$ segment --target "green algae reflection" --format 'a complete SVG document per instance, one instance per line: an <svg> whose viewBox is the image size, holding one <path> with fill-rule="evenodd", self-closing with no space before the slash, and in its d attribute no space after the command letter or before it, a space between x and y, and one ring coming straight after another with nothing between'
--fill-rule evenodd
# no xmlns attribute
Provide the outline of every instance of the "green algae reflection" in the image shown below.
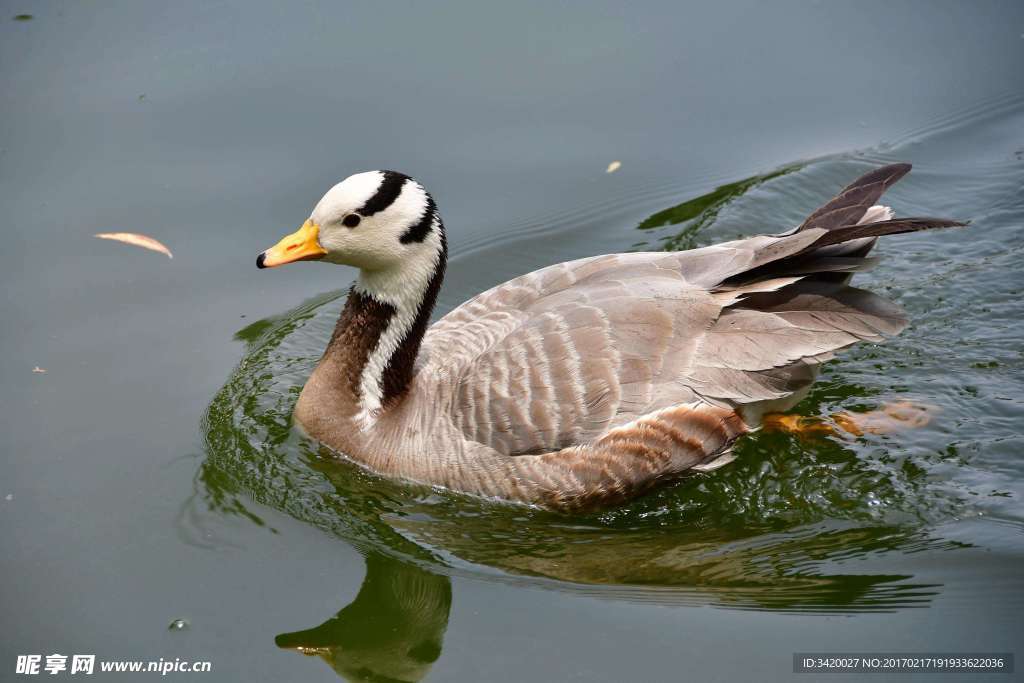
<svg viewBox="0 0 1024 683"><path fill-rule="evenodd" d="M683 224L683 228L662 238L663 248L667 251L677 251L695 248L697 235L714 222L723 208L752 189L764 183L801 169L803 164L792 164L770 172L719 186L710 192L655 213L639 223L638 229L647 230Z"/></svg>

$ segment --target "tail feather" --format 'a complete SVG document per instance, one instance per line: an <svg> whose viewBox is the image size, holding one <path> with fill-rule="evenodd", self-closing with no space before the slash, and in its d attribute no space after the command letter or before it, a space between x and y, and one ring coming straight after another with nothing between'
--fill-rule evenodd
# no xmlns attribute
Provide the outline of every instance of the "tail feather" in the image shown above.
<svg viewBox="0 0 1024 683"><path fill-rule="evenodd" d="M840 244L820 248L814 253L815 257L833 256L854 257L866 257L872 250L878 238L871 237L854 240ZM889 220L894 217L891 207L879 205L871 206L856 224L864 224Z"/></svg>
<svg viewBox="0 0 1024 683"><path fill-rule="evenodd" d="M849 242L858 239L913 232L930 229L954 227L965 227L967 223L946 219L927 217L911 217L837 227L826 232L796 255L806 254L827 246Z"/></svg>
<svg viewBox="0 0 1024 683"><path fill-rule="evenodd" d="M845 188L835 197L810 215L796 232L813 228L821 228L829 230L859 222L887 189L908 173L912 167L910 163L897 163L875 169L861 176Z"/></svg>
<svg viewBox="0 0 1024 683"><path fill-rule="evenodd" d="M750 238L743 243L754 252L753 258L742 268L728 272L712 286L715 291L737 293L737 287L752 292L765 290L756 284L762 281L796 276L821 282L848 283L853 272L868 269L875 261L868 257L878 237L930 229L966 226L965 222L928 217L892 218L891 209L875 203L888 188L910 171L910 164L900 163L879 168L860 177L829 202L816 211L797 229L784 234Z"/></svg>
<svg viewBox="0 0 1024 683"><path fill-rule="evenodd" d="M826 281L846 282L854 271L869 269L876 262L865 254L870 251L876 237L947 227L963 227L968 223L936 218L902 218L871 223L844 226L823 232L814 240L801 249L790 251L788 255L769 260L756 267L733 275L722 282L717 289L748 285L764 279L800 275Z"/></svg>

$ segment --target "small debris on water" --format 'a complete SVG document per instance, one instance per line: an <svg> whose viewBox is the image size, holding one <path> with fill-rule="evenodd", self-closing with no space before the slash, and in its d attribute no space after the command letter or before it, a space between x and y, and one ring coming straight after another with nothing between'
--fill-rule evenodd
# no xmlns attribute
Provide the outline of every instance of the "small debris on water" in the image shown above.
<svg viewBox="0 0 1024 683"><path fill-rule="evenodd" d="M34 366L36 367L33 367L32 372L38 374L44 374L47 372L46 369L42 368L38 366Z"/></svg>
<svg viewBox="0 0 1024 683"><path fill-rule="evenodd" d="M31 14L18 14L13 17L13 21L19 21L23 22L30 21L35 17Z"/></svg>
<svg viewBox="0 0 1024 683"><path fill-rule="evenodd" d="M8 501L12 501L14 497L13 493L9 493L5 496L5 500Z"/></svg>
<svg viewBox="0 0 1024 683"><path fill-rule="evenodd" d="M609 164L606 170L606 173L612 173L620 169L622 165L620 161L616 160Z"/></svg>
<svg viewBox="0 0 1024 683"><path fill-rule="evenodd" d="M168 627L168 630L173 631L180 631L187 630L190 625L188 621L184 619L176 619L172 621Z"/></svg>

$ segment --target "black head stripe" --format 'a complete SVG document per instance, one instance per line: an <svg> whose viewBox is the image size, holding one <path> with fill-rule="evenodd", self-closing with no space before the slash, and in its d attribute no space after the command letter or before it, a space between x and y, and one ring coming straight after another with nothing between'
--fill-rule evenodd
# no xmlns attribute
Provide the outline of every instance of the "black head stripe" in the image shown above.
<svg viewBox="0 0 1024 683"><path fill-rule="evenodd" d="M364 216L370 216L387 208L398 198L405 182L409 179L407 175L392 171L382 171L383 179L375 194L356 212Z"/></svg>
<svg viewBox="0 0 1024 683"><path fill-rule="evenodd" d="M430 232L435 219L440 220L437 215L436 206L432 197L428 193L427 198L427 207L423 215L418 222L409 227L400 238L400 243L407 244L414 242L422 242Z"/></svg>

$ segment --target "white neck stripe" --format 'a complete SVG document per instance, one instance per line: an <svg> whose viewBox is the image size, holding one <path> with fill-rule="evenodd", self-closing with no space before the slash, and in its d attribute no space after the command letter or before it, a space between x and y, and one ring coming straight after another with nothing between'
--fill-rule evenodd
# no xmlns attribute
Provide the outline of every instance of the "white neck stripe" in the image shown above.
<svg viewBox="0 0 1024 683"><path fill-rule="evenodd" d="M398 267L376 271L362 271L354 287L355 291L393 307L394 313L369 356L360 377L360 422L372 422L383 405L384 396L383 377L390 361L414 325L429 287L441 260L441 231L435 221L434 228L423 242L417 246L417 252Z"/></svg>

